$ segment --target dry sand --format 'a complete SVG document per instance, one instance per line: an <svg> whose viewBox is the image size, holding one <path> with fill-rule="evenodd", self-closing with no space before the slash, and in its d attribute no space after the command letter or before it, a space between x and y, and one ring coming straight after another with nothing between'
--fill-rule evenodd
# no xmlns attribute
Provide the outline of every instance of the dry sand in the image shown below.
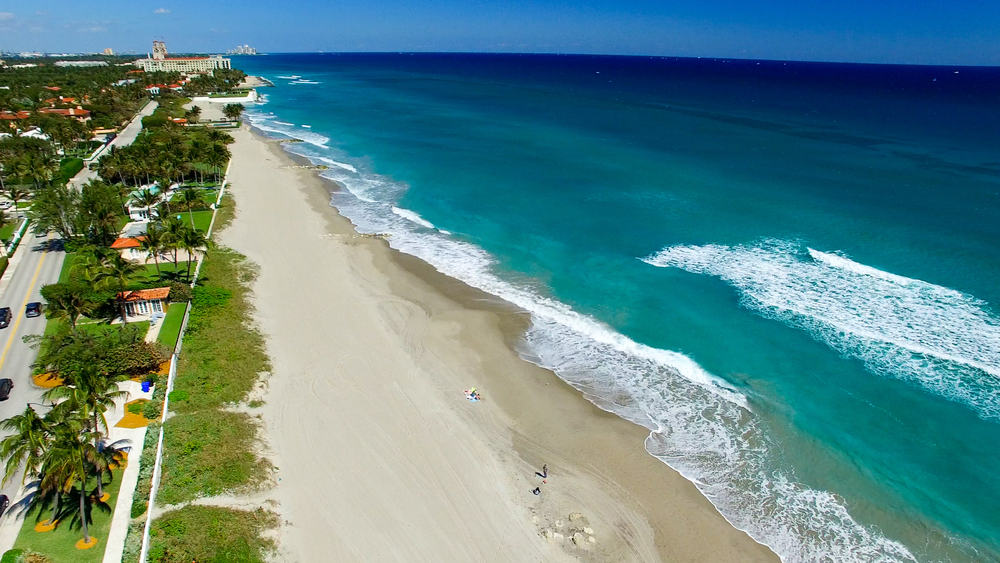
<svg viewBox="0 0 1000 563"><path fill-rule="evenodd" d="M264 397L264 435L279 470L276 494L284 520L279 559L298 561L460 561L638 560L731 561L775 560L773 553L729 525L690 483L642 450L647 431L600 410L549 372L520 359L511 349L526 321L523 312L434 271L428 265L390 250L383 240L361 237L329 205L329 191L336 186L297 166L278 145L244 130L236 131L231 176L237 219L221 236L221 242L245 254L261 268L254 286L258 324L264 332L274 367ZM463 390L473 384L481 390L485 401L474 403L464 399ZM545 463L550 467L546 484L533 474Z"/></svg>

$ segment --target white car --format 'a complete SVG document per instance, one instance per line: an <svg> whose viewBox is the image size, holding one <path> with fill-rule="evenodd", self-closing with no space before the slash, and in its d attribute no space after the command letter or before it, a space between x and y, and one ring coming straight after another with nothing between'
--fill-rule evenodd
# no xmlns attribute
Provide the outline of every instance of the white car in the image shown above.
<svg viewBox="0 0 1000 563"><path fill-rule="evenodd" d="M13 202L9 201L2 201L4 202L0 202L0 209L1 209L5 210L10 208L13 206Z"/></svg>

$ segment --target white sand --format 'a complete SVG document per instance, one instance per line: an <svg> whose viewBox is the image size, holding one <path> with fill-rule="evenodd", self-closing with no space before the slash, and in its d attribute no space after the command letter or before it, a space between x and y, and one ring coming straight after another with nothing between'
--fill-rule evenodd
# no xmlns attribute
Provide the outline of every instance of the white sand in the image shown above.
<svg viewBox="0 0 1000 563"><path fill-rule="evenodd" d="M280 533L282 561L547 561L581 557L594 560L774 560L771 553L728 525L691 485L642 450L643 430L595 408L550 374L518 359L508 344L523 324L523 316L498 304L471 306L482 295L386 249L382 241L358 237L327 203L325 188L310 170L294 169L279 147L243 130L237 131L231 177L238 215L232 226L220 234L221 242L247 255L261 270L254 287L258 324L265 333L273 365L263 409L264 434L280 471L276 496L287 524ZM461 393L468 385L478 385L486 400L471 404ZM548 462L551 476L544 485L532 472ZM544 491L537 497L528 492L539 484ZM584 549L569 539L575 530ZM571 511L586 515L570 522Z"/></svg>

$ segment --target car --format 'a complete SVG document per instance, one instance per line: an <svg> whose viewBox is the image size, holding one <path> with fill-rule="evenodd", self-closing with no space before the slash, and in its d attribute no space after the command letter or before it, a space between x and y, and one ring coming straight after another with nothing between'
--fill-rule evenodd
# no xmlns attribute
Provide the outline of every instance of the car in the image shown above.
<svg viewBox="0 0 1000 563"><path fill-rule="evenodd" d="M9 505L9 497L6 495L0 494L0 516L5 512Z"/></svg>
<svg viewBox="0 0 1000 563"><path fill-rule="evenodd" d="M9 326L12 315L10 307L4 307L0 309L0 328L5 328Z"/></svg>
<svg viewBox="0 0 1000 563"><path fill-rule="evenodd" d="M41 302L31 302L26 305L25 314L26 317L37 317L41 315L42 307Z"/></svg>
<svg viewBox="0 0 1000 563"><path fill-rule="evenodd" d="M8 378L0 379L0 400L7 400L11 391L13 387L13 381Z"/></svg>
<svg viewBox="0 0 1000 563"><path fill-rule="evenodd" d="M13 202L9 201L3 201L1 202L0 203L0 209L6 210L7 209L11 208L13 204Z"/></svg>

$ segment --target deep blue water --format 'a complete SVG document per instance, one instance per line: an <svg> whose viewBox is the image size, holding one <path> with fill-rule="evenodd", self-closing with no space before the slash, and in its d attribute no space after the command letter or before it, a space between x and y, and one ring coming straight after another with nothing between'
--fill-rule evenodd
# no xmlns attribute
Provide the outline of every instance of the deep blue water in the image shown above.
<svg viewBox="0 0 1000 563"><path fill-rule="evenodd" d="M532 312L534 321L521 348L525 357L553 369L598 404L653 430L644 447L694 481L729 520L789 560L1000 559L1000 277L1000 69L861 65L595 56L385 54L292 54L236 58L235 66L275 81L264 103L248 111L255 127L307 141L285 147L331 167L324 174L348 187L331 201L364 232L392 232L391 245Z"/></svg>

